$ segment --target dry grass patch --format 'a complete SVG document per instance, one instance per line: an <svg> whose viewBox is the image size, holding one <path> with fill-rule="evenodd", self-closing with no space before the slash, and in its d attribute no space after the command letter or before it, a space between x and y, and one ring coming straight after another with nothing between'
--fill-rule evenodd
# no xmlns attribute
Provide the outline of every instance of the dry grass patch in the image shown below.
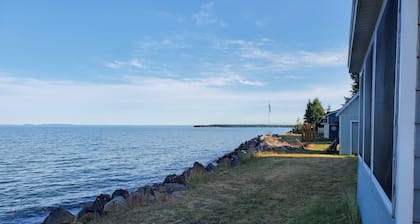
<svg viewBox="0 0 420 224"><path fill-rule="evenodd" d="M287 134L281 135L278 137L269 137L269 142L274 145L276 144L276 141L279 142L287 143L293 146L298 147L302 146L307 150L318 152L325 151L332 142L331 140L320 138L316 138L315 141L311 142L302 142L301 139L301 135L299 134L293 134L289 133Z"/></svg>
<svg viewBox="0 0 420 224"><path fill-rule="evenodd" d="M127 212L105 217L95 222L99 224L124 223L259 223L358 223L357 209L351 206L355 199L356 181L356 158L325 155L310 158L291 154L287 154L288 158L277 156L262 156L249 159L246 163L233 168L221 168L206 176L206 181L199 183L192 189L177 197L172 197L165 202L156 202L146 206L133 208Z"/></svg>
<svg viewBox="0 0 420 224"><path fill-rule="evenodd" d="M305 145L305 149L310 150L321 151L325 151L328 147L331 144L323 143L310 143Z"/></svg>

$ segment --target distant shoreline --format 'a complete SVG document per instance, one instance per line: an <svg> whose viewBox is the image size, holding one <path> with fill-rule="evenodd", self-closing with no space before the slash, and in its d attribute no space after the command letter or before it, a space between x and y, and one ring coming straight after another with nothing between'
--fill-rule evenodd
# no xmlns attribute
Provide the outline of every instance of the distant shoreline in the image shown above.
<svg viewBox="0 0 420 224"><path fill-rule="evenodd" d="M194 125L195 128L206 128L217 127L228 128L232 127L237 128L293 128L294 126L295 125L272 124L213 124L209 125Z"/></svg>

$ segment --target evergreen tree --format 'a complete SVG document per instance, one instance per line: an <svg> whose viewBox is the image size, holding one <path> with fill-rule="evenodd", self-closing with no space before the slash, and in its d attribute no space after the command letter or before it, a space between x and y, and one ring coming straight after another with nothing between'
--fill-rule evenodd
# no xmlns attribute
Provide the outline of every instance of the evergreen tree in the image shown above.
<svg viewBox="0 0 420 224"><path fill-rule="evenodd" d="M308 101L305 112L304 119L305 123L315 124L317 127L322 121L322 119L325 113L321 103L318 98L315 98L312 102L309 99Z"/></svg>
<svg viewBox="0 0 420 224"><path fill-rule="evenodd" d="M311 118L313 118L312 113L313 115L313 105L310 99L309 99L307 104L306 107L305 113L304 116L304 122L307 123L313 123L313 119Z"/></svg>
<svg viewBox="0 0 420 224"><path fill-rule="evenodd" d="M355 95L359 90L359 83L360 75L357 73L351 73L350 76L353 81L352 86L352 95Z"/></svg>
<svg viewBox="0 0 420 224"><path fill-rule="evenodd" d="M321 103L319 99L317 98L315 98L312 103L313 116L314 124L317 126L321 123L324 115L325 115L324 108L323 108Z"/></svg>

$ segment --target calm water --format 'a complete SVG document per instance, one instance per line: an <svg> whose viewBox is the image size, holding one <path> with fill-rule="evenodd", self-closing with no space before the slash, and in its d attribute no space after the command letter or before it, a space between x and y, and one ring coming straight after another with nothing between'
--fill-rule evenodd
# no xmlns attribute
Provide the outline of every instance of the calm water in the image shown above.
<svg viewBox="0 0 420 224"><path fill-rule="evenodd" d="M41 223L53 207L64 207L75 213L87 202L94 200L95 196L101 193L111 193L118 188L133 190L143 185L162 181L166 175L173 173L179 173L196 161L206 164L227 152L231 151L242 142L258 135L270 132L275 133L284 133L290 129L280 128L197 128L182 126L76 126L58 127L36 126L0 126L0 223L8 224L13 223Z"/></svg>

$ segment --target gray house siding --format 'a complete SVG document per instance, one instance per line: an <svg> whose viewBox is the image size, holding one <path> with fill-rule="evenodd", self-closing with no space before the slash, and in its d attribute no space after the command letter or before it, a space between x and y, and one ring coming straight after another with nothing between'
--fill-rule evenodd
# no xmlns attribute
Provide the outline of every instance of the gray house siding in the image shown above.
<svg viewBox="0 0 420 224"><path fill-rule="evenodd" d="M343 111L342 115L358 115L359 111L359 100L358 98L354 100L345 110L346 111Z"/></svg>
<svg viewBox="0 0 420 224"><path fill-rule="evenodd" d="M351 135L352 127L352 122L359 121L359 96L354 96L355 98L350 101L344 106L342 110L337 113L337 115L339 118L339 124L340 124L339 128L340 150L340 154L347 154L345 155L353 154L357 154L357 150L352 151L352 149L357 149L359 145L352 146L351 142L353 135L357 135L357 132Z"/></svg>
<svg viewBox="0 0 420 224"><path fill-rule="evenodd" d="M419 46L420 48L419 41L420 39L418 35L417 37L418 42L417 47L417 76L416 99L416 106L415 129L415 160L414 167L415 165L414 174L414 192L413 219L414 223L420 223L420 63L420 51ZM418 32L419 35L420 29L420 12L418 18L418 28L417 26ZM419 6L420 8L420 1Z"/></svg>
<svg viewBox="0 0 420 224"><path fill-rule="evenodd" d="M378 192L372 181L372 177L369 170L363 160L359 159L358 162L358 174L357 195L357 199L362 219L362 223L373 224L392 224L396 221L391 217L386 208L379 193Z"/></svg>
<svg viewBox="0 0 420 224"><path fill-rule="evenodd" d="M359 207L361 212L362 223L396 223L392 211L393 201L392 203L393 169L392 165L393 161L394 116L394 104L395 88L397 41L397 20L398 0L389 0L383 2L381 15L378 19L374 34L371 38L371 44L364 55L366 55L361 72L362 74L361 80L363 89L359 99L363 108L360 116L363 126L361 134L363 143L362 148L363 152L358 160L358 190L357 194Z"/></svg>
<svg viewBox="0 0 420 224"><path fill-rule="evenodd" d="M358 152L356 151L352 152L351 145L351 140L350 136L351 128L351 121L358 121L359 117L358 115L344 115L340 116L340 129L339 133L340 137L340 154L350 155L351 154L355 154Z"/></svg>
<svg viewBox="0 0 420 224"><path fill-rule="evenodd" d="M420 14L420 0L353 0L353 11L352 16L348 65L350 73L360 73L360 135L358 165L358 186L357 197L361 215L362 223L393 223L397 224L420 223ZM368 30L373 30L371 36Z"/></svg>

